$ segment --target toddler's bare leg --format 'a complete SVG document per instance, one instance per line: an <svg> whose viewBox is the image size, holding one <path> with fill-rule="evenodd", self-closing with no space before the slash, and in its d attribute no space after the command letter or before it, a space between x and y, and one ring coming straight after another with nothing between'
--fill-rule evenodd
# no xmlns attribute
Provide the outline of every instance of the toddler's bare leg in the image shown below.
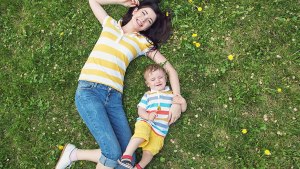
<svg viewBox="0 0 300 169"><path fill-rule="evenodd" d="M133 154L139 146L139 145L145 141L143 138L132 138L129 143L124 153L122 154L125 155L130 155L132 156Z"/></svg>
<svg viewBox="0 0 300 169"><path fill-rule="evenodd" d="M149 164L153 157L152 153L150 151L144 150L143 153L141 161L140 160L139 165L143 168L144 168Z"/></svg>

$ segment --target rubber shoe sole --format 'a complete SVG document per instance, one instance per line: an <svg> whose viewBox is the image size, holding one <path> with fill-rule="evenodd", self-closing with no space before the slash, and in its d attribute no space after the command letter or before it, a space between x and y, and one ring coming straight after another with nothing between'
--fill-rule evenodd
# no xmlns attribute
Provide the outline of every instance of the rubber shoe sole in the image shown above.
<svg viewBox="0 0 300 169"><path fill-rule="evenodd" d="M64 146L64 148L60 156L58 163L56 165L55 169L64 169L68 167L71 167L72 161L71 163L70 156L70 155L72 152L76 147L72 144L66 144L68 145Z"/></svg>

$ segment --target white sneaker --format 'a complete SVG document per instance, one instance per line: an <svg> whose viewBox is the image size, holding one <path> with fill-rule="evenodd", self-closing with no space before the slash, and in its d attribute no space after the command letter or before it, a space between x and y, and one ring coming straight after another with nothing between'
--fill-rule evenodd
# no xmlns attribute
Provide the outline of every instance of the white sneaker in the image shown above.
<svg viewBox="0 0 300 169"><path fill-rule="evenodd" d="M65 145L63 150L60 156L58 163L56 165L55 169L64 169L68 167L71 167L72 161L70 159L70 155L75 148L76 150L76 147L72 144L68 144L66 145Z"/></svg>

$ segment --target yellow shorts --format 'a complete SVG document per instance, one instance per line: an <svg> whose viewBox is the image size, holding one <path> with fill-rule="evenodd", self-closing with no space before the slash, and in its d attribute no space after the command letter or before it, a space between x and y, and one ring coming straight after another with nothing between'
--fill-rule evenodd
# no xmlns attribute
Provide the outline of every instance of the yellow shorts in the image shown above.
<svg viewBox="0 0 300 169"><path fill-rule="evenodd" d="M164 142L164 137L161 136L156 134L152 129L150 125L146 122L142 121L138 121L135 125L135 131L133 136L131 137L136 138L142 138L146 140L138 147L142 147L143 150L146 150L151 152L153 156L154 155L156 154L162 149Z"/></svg>

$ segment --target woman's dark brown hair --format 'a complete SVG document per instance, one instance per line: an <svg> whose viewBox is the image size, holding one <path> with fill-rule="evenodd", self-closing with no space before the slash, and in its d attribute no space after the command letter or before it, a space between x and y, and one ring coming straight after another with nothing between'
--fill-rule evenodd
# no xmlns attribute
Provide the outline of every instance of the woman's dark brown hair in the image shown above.
<svg viewBox="0 0 300 169"><path fill-rule="evenodd" d="M157 16L155 21L151 26L151 27L144 31L141 31L140 34L141 34L148 38L152 43L154 47L154 49L157 49L161 44L166 42L169 38L171 34L171 19L170 14L165 13L167 12L162 12L159 7L159 0L143 0L138 7L133 7L129 8L128 12L123 16L122 26L126 25L131 19L132 18L132 14L134 9L137 8L139 9L148 7L152 9L155 13Z"/></svg>

